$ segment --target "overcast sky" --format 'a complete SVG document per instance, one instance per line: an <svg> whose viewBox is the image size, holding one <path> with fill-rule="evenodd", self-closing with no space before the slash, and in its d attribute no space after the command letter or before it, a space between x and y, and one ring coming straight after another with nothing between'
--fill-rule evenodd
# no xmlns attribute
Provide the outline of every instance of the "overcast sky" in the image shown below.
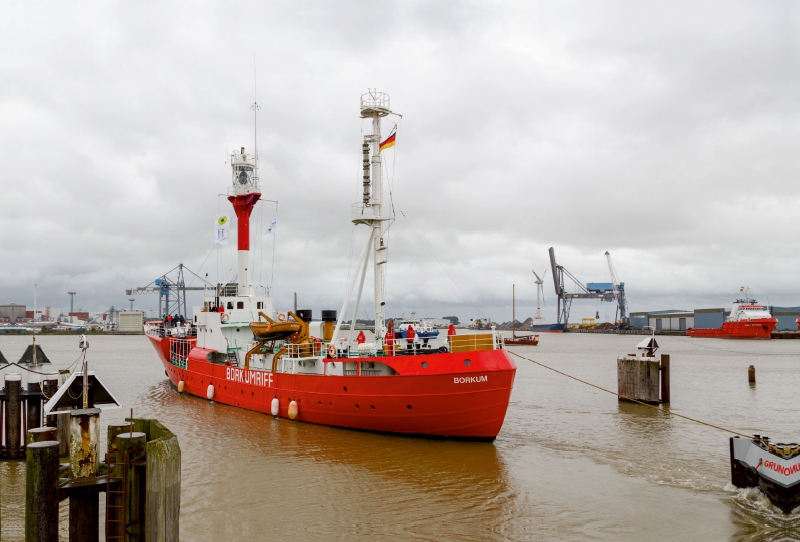
<svg viewBox="0 0 800 542"><path fill-rule="evenodd" d="M231 184L225 153L241 146L252 148L254 80L261 109L258 131L263 198L279 201L273 270L273 237L254 232L258 249L254 283L273 283L276 308L289 308L296 290L303 308L340 308L355 242L355 258L367 229L349 224L350 204L360 196L360 137L370 129L359 117L359 96L371 87L391 94L391 107L402 115L395 149L385 152L397 218L391 229L387 293L388 315L406 314L511 317L511 285L516 282L519 319L532 315L536 305L533 274L549 267L547 248L554 245L559 262L584 282L609 280L604 251L609 250L634 310L728 306L743 284L761 301L783 306L799 306L800 156L800 9L797 2L410 2L49 2L0 2L0 301L33 304L33 284L38 283L38 306L69 307L67 291L76 290L75 306L90 310L129 306L125 288L145 285L180 262L214 282L224 281L235 260L234 247L212 252L214 218L230 205L219 196ZM613 305L576 301L572 317L614 314ZM275 204L267 202L255 210L261 232L275 215ZM545 316L555 317L553 285L547 272ZM156 296L140 296L136 308L155 309Z"/></svg>

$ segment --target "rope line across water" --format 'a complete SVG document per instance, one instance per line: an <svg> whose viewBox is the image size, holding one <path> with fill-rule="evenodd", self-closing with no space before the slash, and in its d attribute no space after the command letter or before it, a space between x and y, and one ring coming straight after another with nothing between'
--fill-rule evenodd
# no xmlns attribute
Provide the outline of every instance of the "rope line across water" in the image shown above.
<svg viewBox="0 0 800 542"><path fill-rule="evenodd" d="M521 355L510 350L506 350L511 354L520 358L531 362L544 368L597 389L616 396L619 398L661 411L663 413L675 416L709 427L753 440L753 435L749 435L719 426L668 410L662 409L659 406L650 404L628 397L578 378L563 372L539 362Z"/></svg>

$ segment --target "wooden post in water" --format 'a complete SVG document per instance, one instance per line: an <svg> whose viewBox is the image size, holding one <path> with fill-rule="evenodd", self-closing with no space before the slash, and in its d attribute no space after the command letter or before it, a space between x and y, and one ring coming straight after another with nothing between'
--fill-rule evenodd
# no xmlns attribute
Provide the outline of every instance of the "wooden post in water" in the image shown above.
<svg viewBox="0 0 800 542"><path fill-rule="evenodd" d="M27 432L26 444L30 444L34 442L53 441L57 441L57 429L52 427L40 427L36 428L30 429Z"/></svg>
<svg viewBox="0 0 800 542"><path fill-rule="evenodd" d="M39 382L28 382L27 389L28 393L26 399L27 420L26 421L26 432L31 429L40 427L42 424L41 418L42 406L42 402L41 391Z"/></svg>
<svg viewBox="0 0 800 542"><path fill-rule="evenodd" d="M670 356L666 354L662 354L660 363L661 379L661 396L660 403L670 403Z"/></svg>
<svg viewBox="0 0 800 542"><path fill-rule="evenodd" d="M180 542L179 527L181 484L181 452L177 437L155 420L151 420L150 440L147 444L147 466L145 539L149 542Z"/></svg>
<svg viewBox="0 0 800 542"><path fill-rule="evenodd" d="M116 458L115 477L121 477L126 476L126 484L123 490L125 494L125 508L123 512L126 523L124 527L124 542L139 542L144 534L145 512L146 478L142 468L133 463L144 461L146 442L146 434L141 432L127 432L116 435Z"/></svg>
<svg viewBox="0 0 800 542"><path fill-rule="evenodd" d="M59 443L55 441L44 441L28 444L26 452L26 494L25 517L25 542L49 542L58 540L58 519L59 505L57 488L59 469Z"/></svg>
<svg viewBox="0 0 800 542"><path fill-rule="evenodd" d="M60 445L59 453L61 457L65 457L69 455L69 443L70 433L69 429L70 425L69 416L66 414L61 414L57 415L56 414L58 438Z"/></svg>
<svg viewBox="0 0 800 542"><path fill-rule="evenodd" d="M20 373L10 373L5 375L6 402L5 407L6 447L7 458L13 460L21 458L21 444L20 440L22 416L21 403L21 391L22 385Z"/></svg>
<svg viewBox="0 0 800 542"><path fill-rule="evenodd" d="M756 382L756 376L755 369L754 365L750 365L748 368L748 381L749 383L754 385Z"/></svg>
<svg viewBox="0 0 800 542"><path fill-rule="evenodd" d="M659 363L655 358L644 359L633 356L620 356L617 361L618 377L618 388L619 400L632 399L653 404L659 403Z"/></svg>

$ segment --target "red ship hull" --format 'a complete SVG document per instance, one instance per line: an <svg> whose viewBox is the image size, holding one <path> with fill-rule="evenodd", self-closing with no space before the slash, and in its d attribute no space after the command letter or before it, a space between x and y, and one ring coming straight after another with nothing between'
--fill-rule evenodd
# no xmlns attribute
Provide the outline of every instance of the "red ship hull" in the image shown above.
<svg viewBox="0 0 800 542"><path fill-rule="evenodd" d="M724 322L722 328L711 328L687 329L686 335L694 337L727 338L770 339L772 331L777 324L778 320L774 318L765 318L732 322Z"/></svg>
<svg viewBox="0 0 800 542"><path fill-rule="evenodd" d="M174 387L182 380L186 393L207 399L209 384L213 384L213 401L263 413L270 413L272 400L277 397L279 401L278 417L288 418L289 401L296 400L298 407L297 421L368 431L460 439L493 441L501 429L509 402L516 370L516 365L505 350L494 350L384 357L361 357L360 362L380 362L391 366L400 374L389 376L332 376L246 370L205 360L210 350L194 347L189 353L185 368L173 363L170 350L180 346L174 339L148 335L165 367L165 372ZM336 363L356 360L330 359Z"/></svg>

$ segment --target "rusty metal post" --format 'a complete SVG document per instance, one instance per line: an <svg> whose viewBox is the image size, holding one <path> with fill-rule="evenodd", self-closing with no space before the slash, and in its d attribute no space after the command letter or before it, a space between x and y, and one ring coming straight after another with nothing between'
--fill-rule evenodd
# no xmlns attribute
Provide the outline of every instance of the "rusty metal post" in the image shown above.
<svg viewBox="0 0 800 542"><path fill-rule="evenodd" d="M59 443L55 441L44 441L28 444L26 451L26 492L25 515L25 542L48 542L58 540L58 522L59 504L57 487L59 470Z"/></svg>
<svg viewBox="0 0 800 542"><path fill-rule="evenodd" d="M87 478L96 476L100 460L98 456L99 439L100 409L91 408L89 409L75 410L70 413L70 472L72 478Z"/></svg>
<svg viewBox="0 0 800 542"><path fill-rule="evenodd" d="M21 392L22 385L20 373L10 373L5 375L6 404L5 409L6 445L7 458L13 460L21 458L21 444L20 440L22 416L21 403Z"/></svg>
<svg viewBox="0 0 800 542"><path fill-rule="evenodd" d="M99 441L100 409L90 408L70 412L70 442L69 453L71 478L76 480L93 478L97 476L100 460L98 455ZM99 538L99 497L97 492L90 487L79 489L72 489L69 498L69 538L71 542L76 541L97 542Z"/></svg>
<svg viewBox="0 0 800 542"><path fill-rule="evenodd" d="M750 365L748 368L748 382L751 384L755 385L756 383L756 374L754 365Z"/></svg>
<svg viewBox="0 0 800 542"><path fill-rule="evenodd" d="M661 379L661 403L670 403L670 355L662 354L660 363Z"/></svg>

